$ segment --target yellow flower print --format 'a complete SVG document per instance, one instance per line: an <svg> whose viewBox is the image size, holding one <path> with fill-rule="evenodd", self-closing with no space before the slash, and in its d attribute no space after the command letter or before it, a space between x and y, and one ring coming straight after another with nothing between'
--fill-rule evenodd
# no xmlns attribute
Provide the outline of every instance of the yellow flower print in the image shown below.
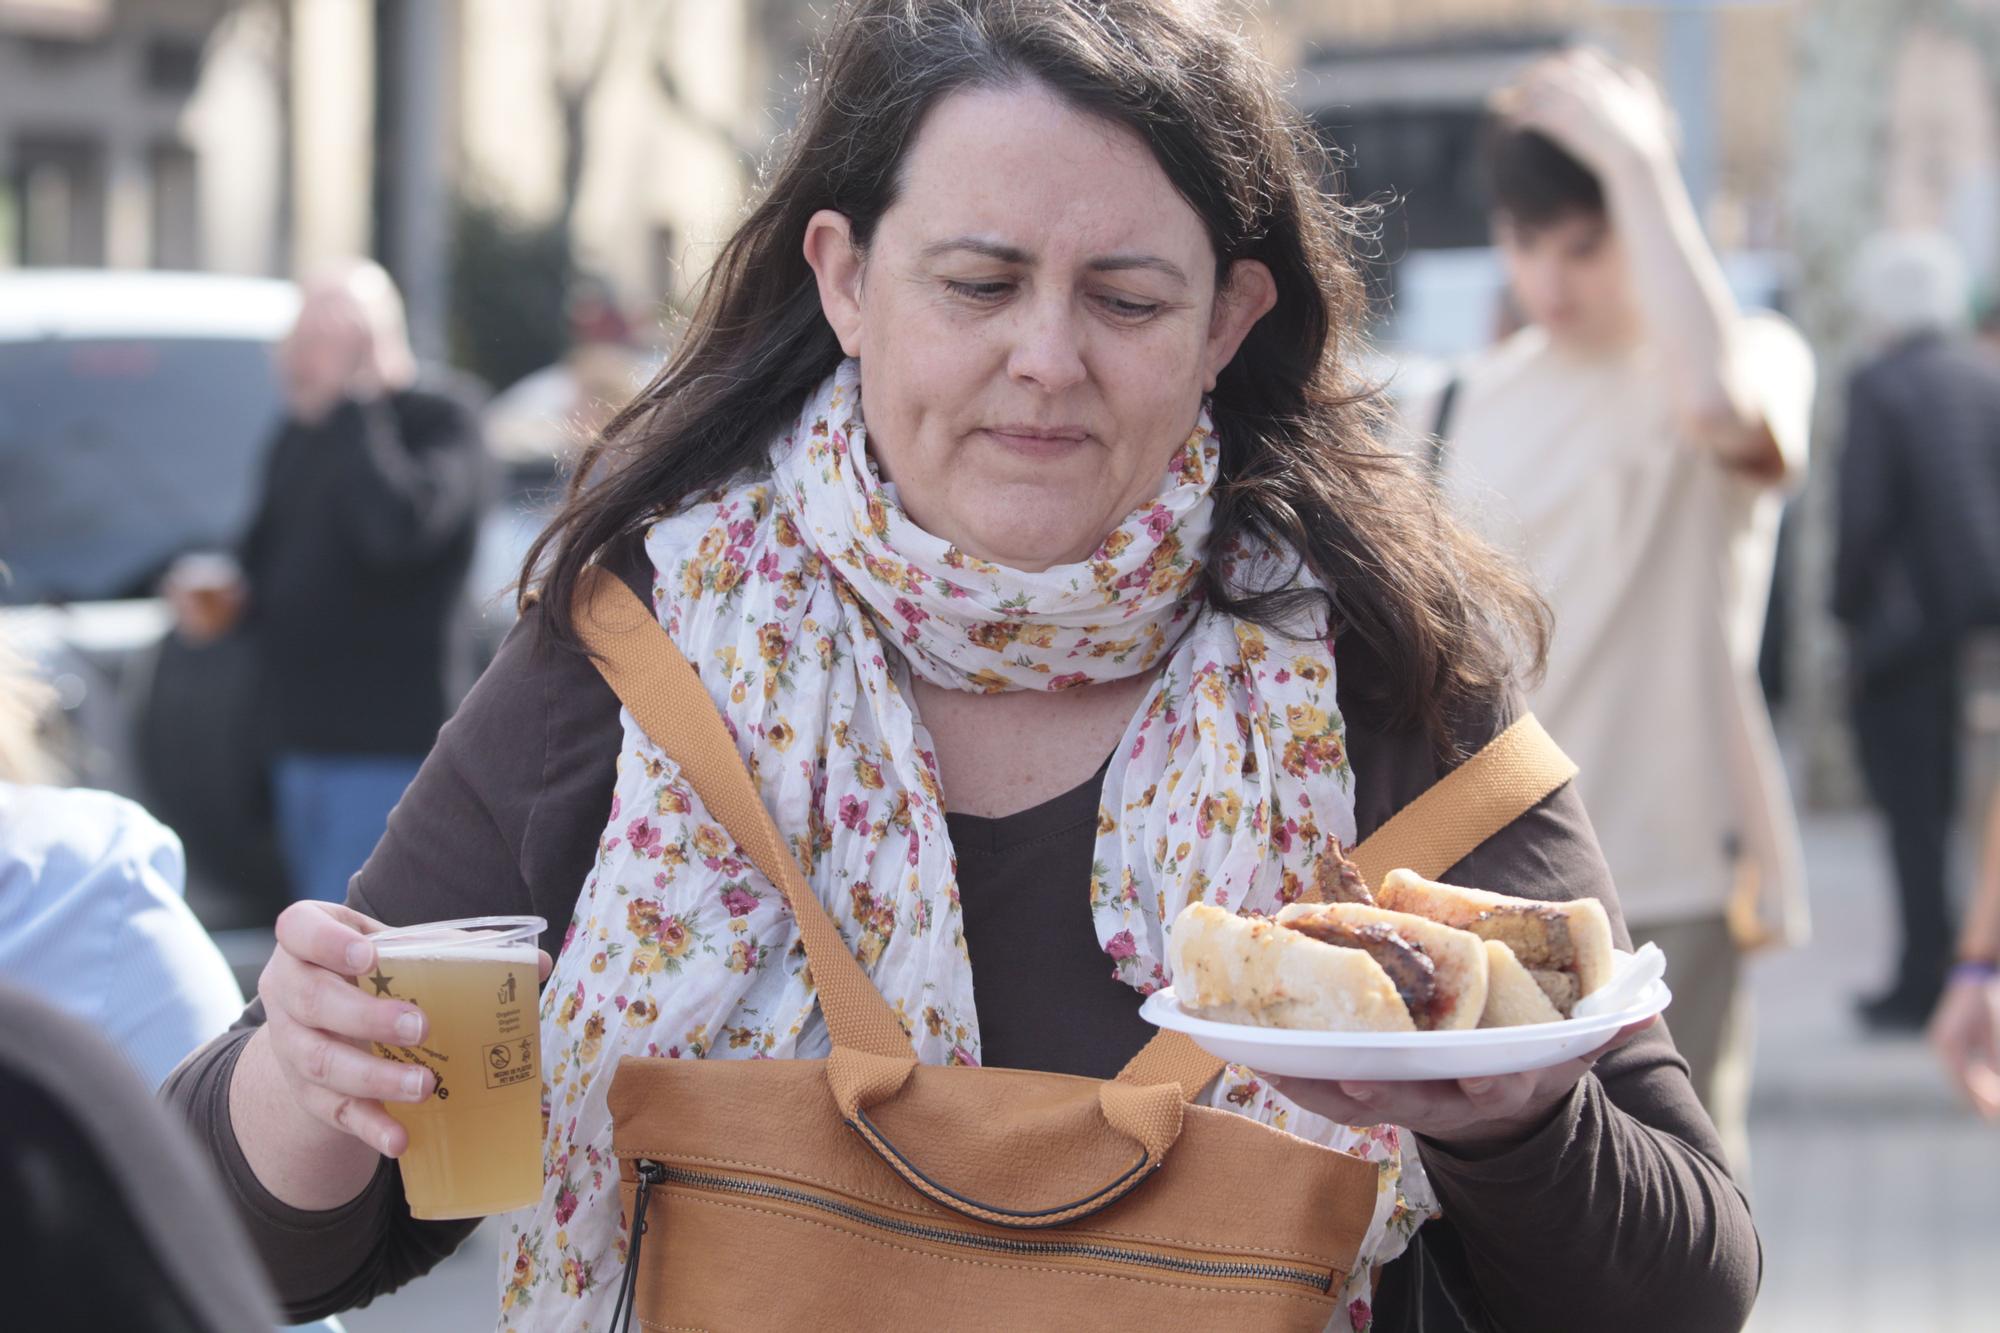
<svg viewBox="0 0 2000 1333"><path fill-rule="evenodd" d="M1023 627L1019 622L1007 621L977 623L966 630L967 639L976 646L996 652L1001 651L1013 645L1021 634Z"/></svg>
<svg viewBox="0 0 2000 1333"><path fill-rule="evenodd" d="M758 632L759 649L763 661L768 667L775 668L782 664L787 654L787 645L782 626L774 622L762 626Z"/></svg>
<svg viewBox="0 0 2000 1333"><path fill-rule="evenodd" d="M1286 708L1287 725L1294 736L1302 738L1311 738L1325 734L1329 729L1329 720L1327 714L1319 708L1303 703L1295 703Z"/></svg>
<svg viewBox="0 0 2000 1333"><path fill-rule="evenodd" d="M659 790L656 800L656 812L661 815L681 815L690 813L692 809L691 791L677 784L668 784Z"/></svg>
<svg viewBox="0 0 2000 1333"><path fill-rule="evenodd" d="M855 762L856 775L862 786L871 790L882 790L885 784L880 766L865 758L857 758Z"/></svg>
<svg viewBox="0 0 2000 1333"><path fill-rule="evenodd" d="M1005 675L991 668L983 668L968 677L968 682L980 692L989 694L1004 692L1010 688L1010 682Z"/></svg>
<svg viewBox="0 0 2000 1333"><path fill-rule="evenodd" d="M780 753L787 752L797 733L782 719L766 728L765 739Z"/></svg>
<svg viewBox="0 0 2000 1333"><path fill-rule="evenodd" d="M1107 808L1100 806L1097 823L1097 831L1100 837L1111 834L1116 828L1116 822L1113 816Z"/></svg>
<svg viewBox="0 0 2000 1333"><path fill-rule="evenodd" d="M580 1059L587 1063L594 1061L600 1052L606 1025L602 1012L594 1012L585 1021L582 1041L579 1053Z"/></svg>
<svg viewBox="0 0 2000 1333"><path fill-rule="evenodd" d="M658 1005L644 998L632 1001L626 1008L624 1017L627 1025L635 1028L644 1027L658 1017Z"/></svg>
<svg viewBox="0 0 2000 1333"><path fill-rule="evenodd" d="M1240 623L1236 627L1236 632L1241 660L1247 665L1254 665L1265 660L1268 655L1268 644L1262 632L1256 626Z"/></svg>
<svg viewBox="0 0 2000 1333"><path fill-rule="evenodd" d="M747 683L739 679L734 685L731 691L731 702L741 705L747 697Z"/></svg>
<svg viewBox="0 0 2000 1333"><path fill-rule="evenodd" d="M716 825L704 823L698 826L692 838L692 843L697 853L706 858L720 859L727 856L731 849L731 843L725 831Z"/></svg>
<svg viewBox="0 0 2000 1333"><path fill-rule="evenodd" d="M773 529L779 545L786 548L795 548L803 544L803 540L788 514L780 513L776 518Z"/></svg>
<svg viewBox="0 0 2000 1333"><path fill-rule="evenodd" d="M1293 675L1315 686L1324 686L1330 677L1331 672L1327 664L1318 658L1302 656L1295 660L1292 667Z"/></svg>
<svg viewBox="0 0 2000 1333"><path fill-rule="evenodd" d="M1130 531L1122 527L1114 530L1102 545L1099 554L1104 559L1114 559L1125 550L1129 548L1134 539Z"/></svg>
<svg viewBox="0 0 2000 1333"><path fill-rule="evenodd" d="M742 566L726 560L717 567L714 578L714 591L720 595L726 595L733 590L741 583L744 572Z"/></svg>

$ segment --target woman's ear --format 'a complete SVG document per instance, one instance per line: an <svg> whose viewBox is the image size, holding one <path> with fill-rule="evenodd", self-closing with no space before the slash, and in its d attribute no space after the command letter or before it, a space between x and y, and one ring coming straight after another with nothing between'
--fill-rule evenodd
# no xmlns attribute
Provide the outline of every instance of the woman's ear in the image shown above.
<svg viewBox="0 0 2000 1333"><path fill-rule="evenodd" d="M1267 266L1260 261L1247 259L1233 262L1217 294L1204 356L1204 389L1212 393L1222 370L1230 363L1252 326L1275 306L1277 299L1275 281Z"/></svg>
<svg viewBox="0 0 2000 1333"><path fill-rule="evenodd" d="M854 242L850 223L844 214L831 210L820 210L808 221L804 239L804 256L816 275L823 313L847 357L858 357L861 343L862 319L861 292L864 262Z"/></svg>

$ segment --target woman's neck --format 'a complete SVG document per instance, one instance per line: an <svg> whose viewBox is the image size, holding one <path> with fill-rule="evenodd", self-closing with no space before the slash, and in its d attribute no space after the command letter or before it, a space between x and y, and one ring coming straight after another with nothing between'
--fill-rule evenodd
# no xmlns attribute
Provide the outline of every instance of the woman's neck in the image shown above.
<svg viewBox="0 0 2000 1333"><path fill-rule="evenodd" d="M916 709L935 746L947 809L952 813L996 818L1031 808L1073 789L1094 775L1119 742L1152 685L1155 672L1130 678L1053 693L1022 691L985 695L953 690L918 679L912 684Z"/></svg>

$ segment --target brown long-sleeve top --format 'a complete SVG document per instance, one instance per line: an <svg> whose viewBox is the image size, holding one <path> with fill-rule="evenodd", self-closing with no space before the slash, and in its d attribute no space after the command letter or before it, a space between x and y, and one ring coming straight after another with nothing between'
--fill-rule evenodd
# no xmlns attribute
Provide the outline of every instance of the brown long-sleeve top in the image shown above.
<svg viewBox="0 0 2000 1333"><path fill-rule="evenodd" d="M1736 1329L1746 1318L1760 1279L1761 1253L1745 1201L1722 1164L1720 1147L1665 1029L1658 1026L1602 1060L1540 1130L1515 1146L1466 1158L1425 1141L1420 1151L1443 1210L1384 1271L1375 1302L1376 1330L1619 1328L1625 1333ZM499 913L536 913L552 923L542 946L557 951L606 820L621 737L618 702L587 660L547 645L531 609L441 736L349 894L352 907L391 924ZM1096 783L1002 819L950 816L985 1062L1110 1077L1153 1033L1137 1015L1139 996L1113 978L1094 937L1086 890L1097 804ZM417 1221L409 1216L392 1162L347 1206L318 1213L289 1208L263 1188L243 1157L231 1126L227 1090L238 1053L263 1015L254 1002L233 1029L182 1065L164 1090L207 1142L292 1318L314 1318L362 1304L426 1272L464 1239L474 1223ZM1601 897L1628 945L1609 876L1580 800L1567 785L1452 869L1447 879L1532 897ZM1339 688L1363 837L1436 781L1447 767L1422 735L1369 726L1382 667L1357 640L1339 644ZM1512 699L1462 730L1468 754L1513 720ZM613 565L645 596L651 573L634 547Z"/></svg>

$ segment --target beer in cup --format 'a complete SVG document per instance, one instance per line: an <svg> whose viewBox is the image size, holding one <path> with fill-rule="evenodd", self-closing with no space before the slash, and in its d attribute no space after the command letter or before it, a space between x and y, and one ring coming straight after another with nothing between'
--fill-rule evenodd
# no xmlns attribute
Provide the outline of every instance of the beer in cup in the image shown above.
<svg viewBox="0 0 2000 1333"><path fill-rule="evenodd" d="M376 966L356 981L365 993L414 1003L428 1019L427 1035L417 1046L374 1045L379 1056L431 1070L435 1091L422 1103L385 1102L387 1111L407 1128L409 1143L399 1162L411 1215L430 1220L479 1217L523 1207L539 1199L543 1184L537 940L547 923L534 917L490 917L395 928L372 934Z"/></svg>

